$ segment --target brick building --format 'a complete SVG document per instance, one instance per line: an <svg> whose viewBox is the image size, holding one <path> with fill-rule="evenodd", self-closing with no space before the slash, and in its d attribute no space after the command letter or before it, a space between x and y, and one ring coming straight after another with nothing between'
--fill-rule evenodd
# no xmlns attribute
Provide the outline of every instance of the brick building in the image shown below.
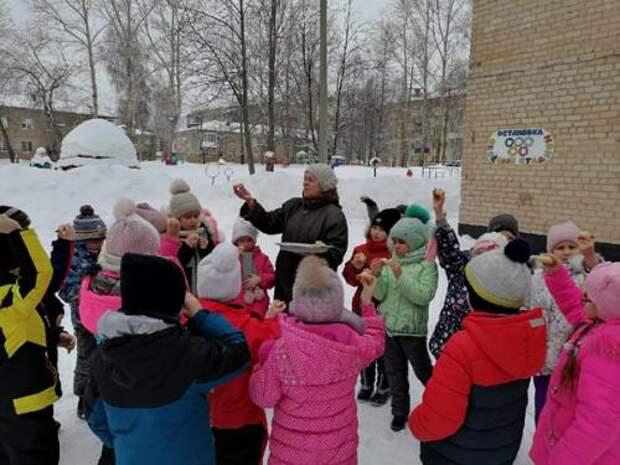
<svg viewBox="0 0 620 465"><path fill-rule="evenodd" d="M6 106L2 106L0 113L2 124L6 131L10 143L17 157L23 160L29 160L38 147L45 147L54 159L58 155L59 151L54 133L47 116L40 109ZM155 154L159 147L159 140L154 134L144 131L138 131L138 134L134 136L136 149L139 160L149 160L155 158ZM65 136L80 123L92 118L92 114L61 111L56 111L54 114L61 137ZM9 158L8 145L4 136L0 131L0 158ZM97 116L115 122L116 118L108 116Z"/></svg>
<svg viewBox="0 0 620 465"><path fill-rule="evenodd" d="M426 145L424 141L424 101L419 92L411 102L408 111L403 103L390 104L387 108L387 148L386 161L398 164L401 158L402 131L404 127L407 146L407 165L424 165L432 163L448 163L457 162L462 159L463 139L463 110L465 98L465 94L461 92L442 97L436 96L429 98L426 103L428 110L429 122L426 131ZM446 129L445 140L445 151L443 150L444 140L444 124ZM447 121L445 119L447 107Z"/></svg>
<svg viewBox="0 0 620 465"><path fill-rule="evenodd" d="M620 0L571 0L542 2L538 0L474 0L472 42L464 128L464 164L462 174L462 197L459 231L478 236L492 215L502 212L512 213L520 220L520 227L538 248L544 246L544 236L550 225L570 219L595 234L600 250L607 259L620 259ZM536 157L528 158L527 153L536 143L538 137L545 146ZM510 155L497 154L504 151Z"/></svg>

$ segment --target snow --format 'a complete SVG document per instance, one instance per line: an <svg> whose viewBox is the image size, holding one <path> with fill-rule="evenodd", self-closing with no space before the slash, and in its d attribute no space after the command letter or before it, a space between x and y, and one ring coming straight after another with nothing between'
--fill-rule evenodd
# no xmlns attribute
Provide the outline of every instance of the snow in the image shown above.
<svg viewBox="0 0 620 465"><path fill-rule="evenodd" d="M119 164L130 167L138 166L138 162L134 145L124 132L118 127L109 121L95 118L85 121L76 127L66 135L62 142L60 158L58 164L65 167L74 166L111 164Z"/></svg>
<svg viewBox="0 0 620 465"><path fill-rule="evenodd" d="M173 166L152 162L141 164L139 171L118 165L86 166L66 172L28 168L24 165L0 164L0 197L3 203L24 209L29 215L44 244L49 247L58 225L72 221L82 204L89 203L106 222L111 223L114 202L121 197L129 197L137 202L146 201L157 207L165 206L169 198L168 187L176 177L184 178L205 207L211 211L229 237L241 203L232 193L232 184L242 182L267 209L276 208L289 198L301 194L303 166L277 167L275 173L267 173L260 164L257 175L249 177L246 167L230 164L232 175L229 181L222 171L212 186L204 165L188 164ZM451 224L457 225L460 200L460 179L457 175L434 179L421 178L421 169L414 169L414 177L408 178L404 169L380 167L374 179L371 168L359 166L337 167L340 199L349 222L349 239L350 249L364 241L364 232L368 222L365 205L358 200L363 193L376 200L381 208L414 201L430 209L432 188L441 187L446 191L448 218ZM394 433L389 430L390 414L389 404L380 409L363 403L359 408L360 430L359 465L419 463L419 444L408 431ZM65 396L56 404L57 419L61 422L61 465L87 465L96 463L100 449L99 441L75 415L77 400L71 391L75 352L68 355L63 350L60 355L60 371ZM533 399L530 400L523 441L516 465L528 464L527 454L533 435ZM429 332L433 329L445 295L446 277L441 271L438 293L431 306ZM257 240L275 262L279 237L263 235ZM422 387L410 371L412 407L421 399ZM348 303L354 289L346 285ZM463 246L471 245L471 238L464 238ZM70 326L68 315L63 323Z"/></svg>

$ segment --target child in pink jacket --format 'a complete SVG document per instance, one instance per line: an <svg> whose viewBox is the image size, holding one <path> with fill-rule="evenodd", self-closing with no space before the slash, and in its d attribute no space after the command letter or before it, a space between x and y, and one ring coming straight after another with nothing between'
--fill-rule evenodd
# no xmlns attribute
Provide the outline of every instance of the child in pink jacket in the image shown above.
<svg viewBox="0 0 620 465"><path fill-rule="evenodd" d="M583 295L559 260L550 256L545 257L550 261L545 265L545 281L558 306L575 330L564 347L550 381L546 404L539 419L530 455L536 465L616 465L620 463L620 263L606 263L596 266L587 277L585 284L586 291Z"/></svg>
<svg viewBox="0 0 620 465"><path fill-rule="evenodd" d="M335 271L331 270L321 258L310 256L303 259L298 268L288 315L280 315L282 338L262 345L259 355L259 362L250 380L250 396L259 407L274 409L270 442L269 465L357 465L358 430L357 409L354 393L358 372L383 353L385 336L383 322L377 315L372 300L376 279L368 274L364 279L364 290L362 294L362 318L344 308L343 284Z"/></svg>
<svg viewBox="0 0 620 465"><path fill-rule="evenodd" d="M258 231L251 223L239 217L233 226L232 243L238 248L241 267L242 281L242 287L239 300L249 307L253 313L264 317L269 307L269 297L266 291L275 286L275 270L268 256L262 252L256 243Z"/></svg>
<svg viewBox="0 0 620 465"><path fill-rule="evenodd" d="M110 227L102 250L99 259L101 269L95 274L84 278L81 285L79 312L82 325L94 336L97 332L97 324L102 315L107 311L117 311L121 306L120 287L120 264L123 255L127 253L137 253L151 255L156 255L160 245L160 236L153 224L147 221L137 214L137 208L134 202L128 199L120 199L114 206L115 223Z"/></svg>
<svg viewBox="0 0 620 465"><path fill-rule="evenodd" d="M217 226L217 223L208 210L203 209L197 197L191 192L188 184L182 179L176 179L170 186L171 197L169 204L170 217L168 221L167 232L161 238L161 246L159 250L159 255L165 257L176 257L182 266L190 290L193 294L197 294L197 268L200 261L212 251L217 244L223 241Z"/></svg>

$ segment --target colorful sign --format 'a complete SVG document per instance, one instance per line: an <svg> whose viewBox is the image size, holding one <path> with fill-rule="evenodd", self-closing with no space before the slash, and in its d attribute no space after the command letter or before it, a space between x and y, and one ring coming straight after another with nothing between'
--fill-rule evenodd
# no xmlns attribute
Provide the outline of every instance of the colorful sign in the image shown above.
<svg viewBox="0 0 620 465"><path fill-rule="evenodd" d="M531 129L501 129L495 132L489 139L487 149L487 155L490 162L494 164L525 164L527 165L544 163L552 157L555 151L555 143L552 134L547 130L540 128L533 128Z"/></svg>

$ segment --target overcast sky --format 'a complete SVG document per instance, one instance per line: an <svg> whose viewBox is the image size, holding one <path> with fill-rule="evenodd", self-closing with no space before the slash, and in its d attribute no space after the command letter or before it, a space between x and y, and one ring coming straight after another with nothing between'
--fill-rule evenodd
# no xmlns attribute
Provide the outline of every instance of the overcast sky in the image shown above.
<svg viewBox="0 0 620 465"><path fill-rule="evenodd" d="M354 0L361 17L368 20L373 20L379 17L383 8L389 3L389 0ZM6 5L10 8L14 19L18 21L23 20L24 16L28 15L30 0L5 0Z"/></svg>
<svg viewBox="0 0 620 465"><path fill-rule="evenodd" d="M384 8L389 4L391 0L353 0L355 5L360 19L370 22L377 20L381 15ZM100 105L103 112L114 113L116 106L114 92L108 78L103 73L99 73L98 79L100 95ZM27 21L30 17L31 0L3 0L8 8L14 20L18 26ZM332 0L328 0L332 4L336 3ZM342 4L345 1L338 2Z"/></svg>

